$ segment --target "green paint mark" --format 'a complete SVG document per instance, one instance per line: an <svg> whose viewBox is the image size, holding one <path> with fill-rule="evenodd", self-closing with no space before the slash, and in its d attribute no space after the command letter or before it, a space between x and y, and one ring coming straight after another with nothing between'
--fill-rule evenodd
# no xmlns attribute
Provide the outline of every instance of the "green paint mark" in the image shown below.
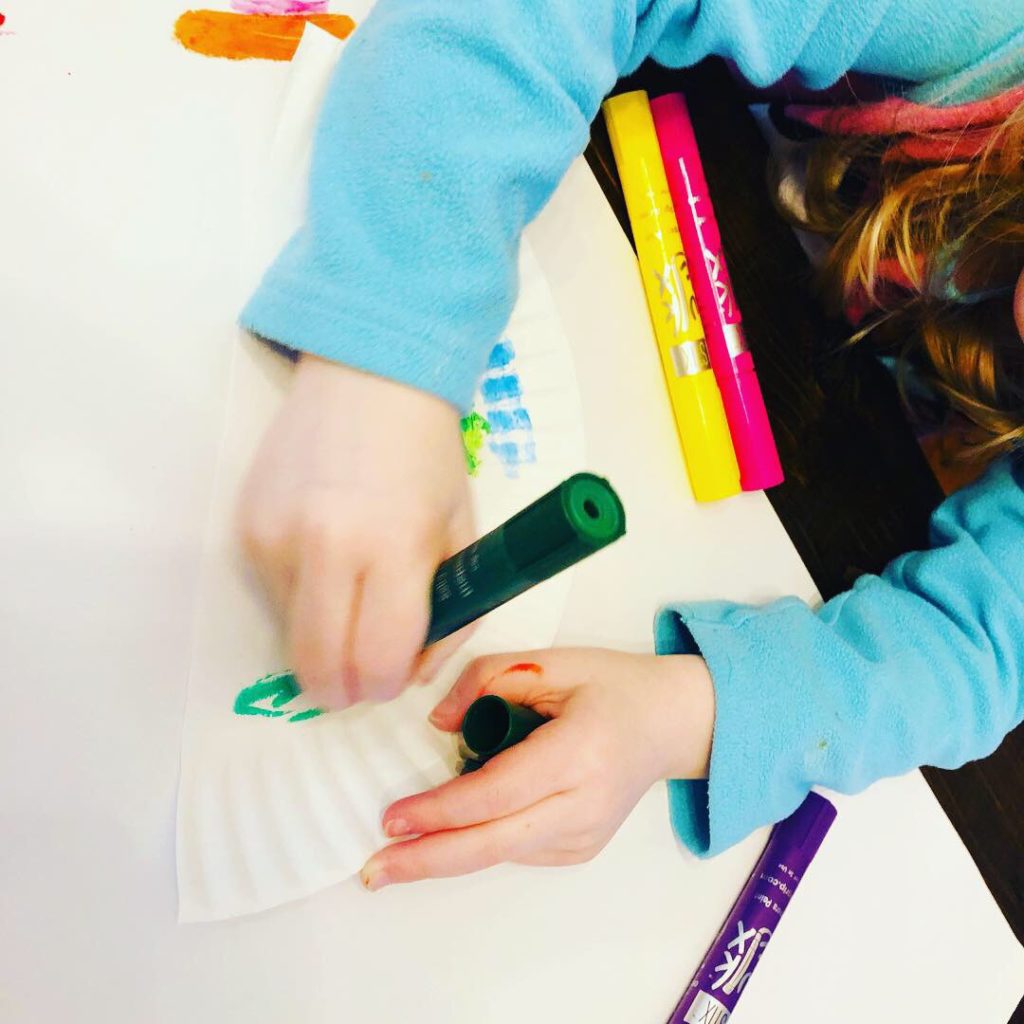
<svg viewBox="0 0 1024 1024"><path fill-rule="evenodd" d="M482 460L482 452L488 435L491 429L487 419L474 410L468 415L463 417L460 424L468 472L470 476L474 476L478 473Z"/></svg>
<svg viewBox="0 0 1024 1024"><path fill-rule="evenodd" d="M257 716L275 718L288 716L290 722L304 721L324 714L323 709L313 708L290 712L284 707L301 695L301 691L293 674L285 672L267 675L239 691L233 706L234 713L241 716Z"/></svg>
<svg viewBox="0 0 1024 1024"><path fill-rule="evenodd" d="M253 684L242 689L237 696L234 703L234 712L239 715L252 715L268 717L281 717L287 713L277 709L294 699L301 692L292 673L277 673L263 677ZM257 706L257 703L270 700L271 707Z"/></svg>
<svg viewBox="0 0 1024 1024"><path fill-rule="evenodd" d="M294 714L290 719L291 722L297 722L306 720L320 716L324 713L324 709L316 708L312 708Z"/></svg>

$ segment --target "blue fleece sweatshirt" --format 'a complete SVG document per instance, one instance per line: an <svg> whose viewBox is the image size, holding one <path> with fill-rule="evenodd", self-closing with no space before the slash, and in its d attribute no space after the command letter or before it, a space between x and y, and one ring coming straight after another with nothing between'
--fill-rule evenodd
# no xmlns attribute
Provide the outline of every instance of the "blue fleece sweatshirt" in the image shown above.
<svg viewBox="0 0 1024 1024"><path fill-rule="evenodd" d="M347 45L326 97L315 140L306 223L281 253L243 313L243 323L261 336L425 389L467 409L490 347L504 328L515 300L519 238L587 142L590 124L613 83L648 57L682 67L713 53L730 59L754 85L767 86L794 70L812 87L827 87L851 69L907 81L913 99L951 103L987 95L1024 79L1024 6L1004 0L491 0L381 0ZM660 650L700 649L712 670L719 704L710 781L673 786L673 818L680 835L698 852L715 852L793 809L814 782L849 790L923 763L953 765L985 753L1022 717L1024 646L1024 502L1019 481L1005 464L968 492L947 503L935 518L935 550L899 559L881 578L868 578L816 614L792 600L759 611L715 604L678 609L658 620Z"/></svg>

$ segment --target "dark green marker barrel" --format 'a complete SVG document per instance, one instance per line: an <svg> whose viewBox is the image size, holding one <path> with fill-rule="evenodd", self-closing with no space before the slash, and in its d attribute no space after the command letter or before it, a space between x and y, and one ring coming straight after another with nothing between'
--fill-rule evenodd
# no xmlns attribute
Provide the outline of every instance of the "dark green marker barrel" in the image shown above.
<svg viewBox="0 0 1024 1024"><path fill-rule="evenodd" d="M433 580L431 618L426 644L432 644L615 541L625 533L625 511L616 493L607 481L587 472L572 476L500 526L440 565Z"/></svg>

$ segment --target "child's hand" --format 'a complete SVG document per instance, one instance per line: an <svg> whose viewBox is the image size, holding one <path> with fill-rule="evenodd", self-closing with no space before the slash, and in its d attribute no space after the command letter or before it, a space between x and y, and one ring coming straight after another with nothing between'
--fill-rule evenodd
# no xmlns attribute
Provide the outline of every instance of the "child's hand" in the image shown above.
<svg viewBox="0 0 1024 1024"><path fill-rule="evenodd" d="M413 676L433 672L454 647L455 638L431 648L427 665L420 656L429 620L429 590L438 563L473 540L472 514L457 412L443 400L403 385L306 355L300 361L290 395L263 442L244 489L239 524L248 552L283 608L288 626L292 666L302 686L316 701L338 709L364 699L388 699L397 695Z"/></svg>
<svg viewBox="0 0 1024 1024"><path fill-rule="evenodd" d="M585 649L487 657L473 663L431 715L434 724L447 731L457 731L470 703L484 693L496 693L515 703L526 704L552 719L515 746L495 757L476 772L455 779L434 790L398 801L384 812L384 830L390 837L419 836L378 851L363 868L362 881L371 891L393 883L468 873L505 861L537 865L580 864L598 854L645 791L660 778L701 778L707 773L714 717L714 692L704 660L694 656L655 657Z"/></svg>

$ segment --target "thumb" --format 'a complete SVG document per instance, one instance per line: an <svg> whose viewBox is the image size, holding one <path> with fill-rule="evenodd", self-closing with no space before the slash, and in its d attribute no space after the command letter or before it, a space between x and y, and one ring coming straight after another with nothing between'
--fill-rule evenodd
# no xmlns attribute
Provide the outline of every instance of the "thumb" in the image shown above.
<svg viewBox="0 0 1024 1024"><path fill-rule="evenodd" d="M527 652L515 654L493 655L476 659L467 667L448 693L430 714L430 720L437 728L451 732L458 731L470 704L484 694L496 694L512 702L536 708L547 714L557 705L561 687L554 686L543 663L546 652Z"/></svg>

